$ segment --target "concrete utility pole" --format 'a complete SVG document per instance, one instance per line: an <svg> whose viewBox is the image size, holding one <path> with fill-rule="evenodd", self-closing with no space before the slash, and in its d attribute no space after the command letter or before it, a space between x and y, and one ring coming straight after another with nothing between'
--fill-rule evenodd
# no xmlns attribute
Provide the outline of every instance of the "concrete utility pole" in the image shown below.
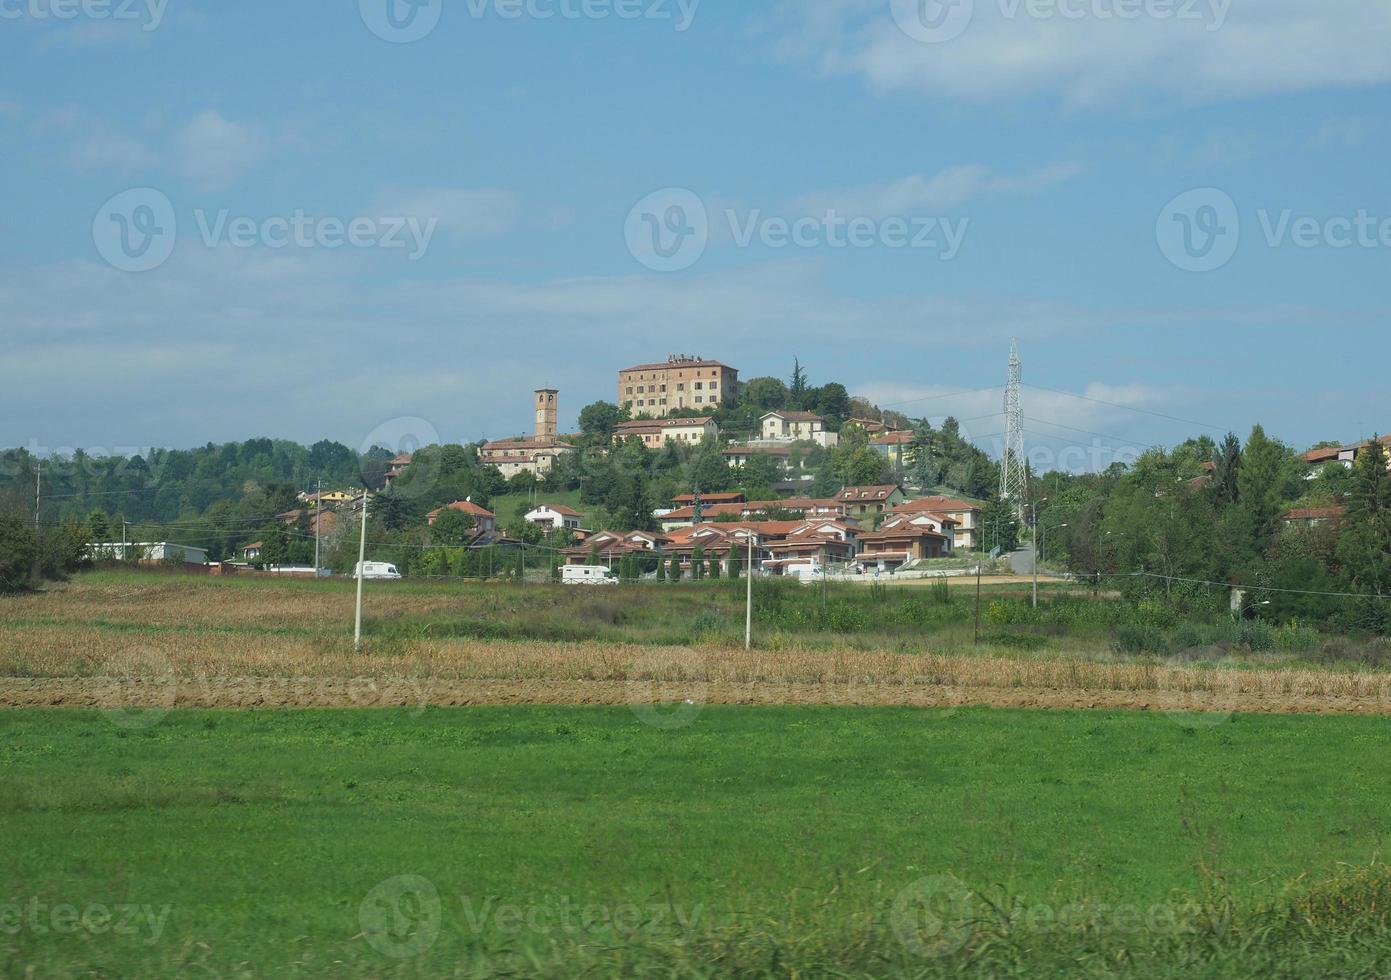
<svg viewBox="0 0 1391 980"><path fill-rule="evenodd" d="M39 532L39 512L41 504L41 490L42 458L36 460L36 482L35 509L34 522L36 539Z"/></svg>
<svg viewBox="0 0 1391 980"><path fill-rule="evenodd" d="M1039 549L1037 503L1031 509L1032 538L1031 542L1032 586L1032 605L1033 609L1038 609L1038 571Z"/></svg>
<svg viewBox="0 0 1391 980"><path fill-rule="evenodd" d="M364 486L360 540L359 561L357 567L356 601L354 641L355 652L361 652L361 633L363 598L363 580L365 560L365 549L366 531L368 516L368 491Z"/></svg>
<svg viewBox="0 0 1391 980"><path fill-rule="evenodd" d="M754 571L754 559L755 535L750 531L749 536L749 543L746 591L746 634L745 641L746 651L751 650L752 606L752 591Z"/></svg>
<svg viewBox="0 0 1391 980"><path fill-rule="evenodd" d="M319 577L320 561L320 529L322 514L322 478L317 481L314 516L315 546L315 558L314 562L316 581Z"/></svg>

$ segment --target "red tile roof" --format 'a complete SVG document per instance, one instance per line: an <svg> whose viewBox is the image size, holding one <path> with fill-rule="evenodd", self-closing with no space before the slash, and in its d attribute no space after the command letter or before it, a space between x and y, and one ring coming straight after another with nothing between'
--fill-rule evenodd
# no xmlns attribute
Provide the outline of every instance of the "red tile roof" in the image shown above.
<svg viewBox="0 0 1391 980"><path fill-rule="evenodd" d="M495 514L469 501L457 501L431 512L428 517L431 521L446 510L455 510L472 516L494 518Z"/></svg>
<svg viewBox="0 0 1391 980"><path fill-rule="evenodd" d="M837 496L837 500L845 502L874 501L886 500L896 491L901 491L897 485L880 485L878 486L854 487L845 487Z"/></svg>
<svg viewBox="0 0 1391 980"><path fill-rule="evenodd" d="M940 512L945 513L969 511L981 512L982 508L978 505L950 497L936 495L918 499L901 504L893 508L894 513Z"/></svg>

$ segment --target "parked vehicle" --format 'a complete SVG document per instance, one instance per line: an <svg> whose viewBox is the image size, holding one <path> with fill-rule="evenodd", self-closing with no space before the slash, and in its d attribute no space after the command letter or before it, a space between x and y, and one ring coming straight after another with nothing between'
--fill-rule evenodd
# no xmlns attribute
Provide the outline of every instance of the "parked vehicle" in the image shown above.
<svg viewBox="0 0 1391 980"><path fill-rule="evenodd" d="M562 569L562 583L568 585L619 585L619 578L613 571L604 566L567 566Z"/></svg>
<svg viewBox="0 0 1391 980"><path fill-rule="evenodd" d="M361 577L365 580L399 580L403 577L395 565L382 562L365 562L354 568L354 578L358 577L360 569Z"/></svg>
<svg viewBox="0 0 1391 980"><path fill-rule="evenodd" d="M804 583L819 582L826 577L824 566L817 562L788 565L785 570L785 575Z"/></svg>

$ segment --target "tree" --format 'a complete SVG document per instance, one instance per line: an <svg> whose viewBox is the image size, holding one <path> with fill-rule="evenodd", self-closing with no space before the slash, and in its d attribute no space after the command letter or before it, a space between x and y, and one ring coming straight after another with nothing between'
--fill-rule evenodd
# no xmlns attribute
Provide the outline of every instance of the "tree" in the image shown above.
<svg viewBox="0 0 1391 980"><path fill-rule="evenodd" d="M94 543L105 543L109 541L111 531L107 515L104 511L98 509L91 512L86 521L88 540Z"/></svg>
<svg viewBox="0 0 1391 980"><path fill-rule="evenodd" d="M845 486L869 486L880 485L892 482L892 467L887 457L866 446L862 446L837 454L836 473Z"/></svg>
<svg viewBox="0 0 1391 980"><path fill-rule="evenodd" d="M800 364L799 359L794 359L794 368L788 388L790 406L794 409L806 409L808 391L807 374Z"/></svg>
<svg viewBox="0 0 1391 980"><path fill-rule="evenodd" d="M473 540L477 526L475 518L471 515L452 508L446 508L437 517L435 523L431 528L431 538L435 543L445 546L461 547L466 546Z"/></svg>
<svg viewBox="0 0 1391 980"><path fill-rule="evenodd" d="M781 476L776 470L771 456L764 453L752 453L748 461L739 470L739 485L748 500L767 500L775 496L773 484Z"/></svg>
<svg viewBox="0 0 1391 980"><path fill-rule="evenodd" d="M656 567L656 581L660 583L666 581L667 577L667 562L659 556Z"/></svg>
<svg viewBox="0 0 1391 980"><path fill-rule="evenodd" d="M1388 475L1386 453L1379 441L1374 440L1358 454L1355 469L1355 482L1338 547L1338 554L1346 572L1359 592L1376 596L1391 594L1391 474Z"/></svg>
<svg viewBox="0 0 1391 980"><path fill-rule="evenodd" d="M987 502L983 509L981 517L981 550L1000 548L1003 554L1013 551L1017 548L1020 528L1017 515L1013 507L1009 502L994 498Z"/></svg>
<svg viewBox="0 0 1391 980"><path fill-rule="evenodd" d="M825 419L829 430L836 431L844 421L851 416L851 400L848 392L844 385L836 382L830 382L818 389L815 400L817 410Z"/></svg>
<svg viewBox="0 0 1391 980"><path fill-rule="evenodd" d="M267 566L277 566L287 564L290 557L290 539L288 531L284 524L277 521L264 535L261 556L261 563Z"/></svg>
<svg viewBox="0 0 1391 980"><path fill-rule="evenodd" d="M787 407L789 396L787 385L780 379L769 377L758 377L747 380L741 387L741 403L751 405L765 412L779 410Z"/></svg>
<svg viewBox="0 0 1391 980"><path fill-rule="evenodd" d="M717 556L711 555L708 561L708 570L709 578L716 580L720 579L721 566Z"/></svg>
<svg viewBox="0 0 1391 980"><path fill-rule="evenodd" d="M681 563L678 555L672 554L670 560L670 569L668 578L673 582L680 582L682 575Z"/></svg>
<svg viewBox="0 0 1391 980"><path fill-rule="evenodd" d="M606 401L598 401L582 408L579 417L580 431L592 445L607 445L611 440L617 424L631 419L628 410Z"/></svg>
<svg viewBox="0 0 1391 980"><path fill-rule="evenodd" d="M32 527L23 517L15 513L0 513L0 593L21 591L29 587L33 568L37 555L37 547Z"/></svg>
<svg viewBox="0 0 1391 980"><path fill-rule="evenodd" d="M1228 432L1213 460L1215 467L1212 482L1213 491L1222 506L1229 506L1237 502L1239 494L1239 476L1241 464L1241 446L1238 438L1234 433Z"/></svg>
<svg viewBox="0 0 1391 980"><path fill-rule="evenodd" d="M691 565L692 579L699 580L704 577L704 550L702 546L696 545L693 550Z"/></svg>
<svg viewBox="0 0 1391 980"><path fill-rule="evenodd" d="M1285 448L1267 437L1262 427L1257 424L1253 429L1241 458L1237 479L1240 541L1236 542L1238 557L1250 560L1264 557L1279 528L1279 519L1283 509L1283 476Z"/></svg>

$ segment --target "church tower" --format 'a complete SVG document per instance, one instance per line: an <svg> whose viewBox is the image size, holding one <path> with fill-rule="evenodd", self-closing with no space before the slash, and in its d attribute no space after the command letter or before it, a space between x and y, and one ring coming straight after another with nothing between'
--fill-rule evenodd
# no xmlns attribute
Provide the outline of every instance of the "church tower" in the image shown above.
<svg viewBox="0 0 1391 980"><path fill-rule="evenodd" d="M536 396L536 413L535 436L537 440L555 441L558 435L558 391L551 389L540 389L535 392Z"/></svg>

